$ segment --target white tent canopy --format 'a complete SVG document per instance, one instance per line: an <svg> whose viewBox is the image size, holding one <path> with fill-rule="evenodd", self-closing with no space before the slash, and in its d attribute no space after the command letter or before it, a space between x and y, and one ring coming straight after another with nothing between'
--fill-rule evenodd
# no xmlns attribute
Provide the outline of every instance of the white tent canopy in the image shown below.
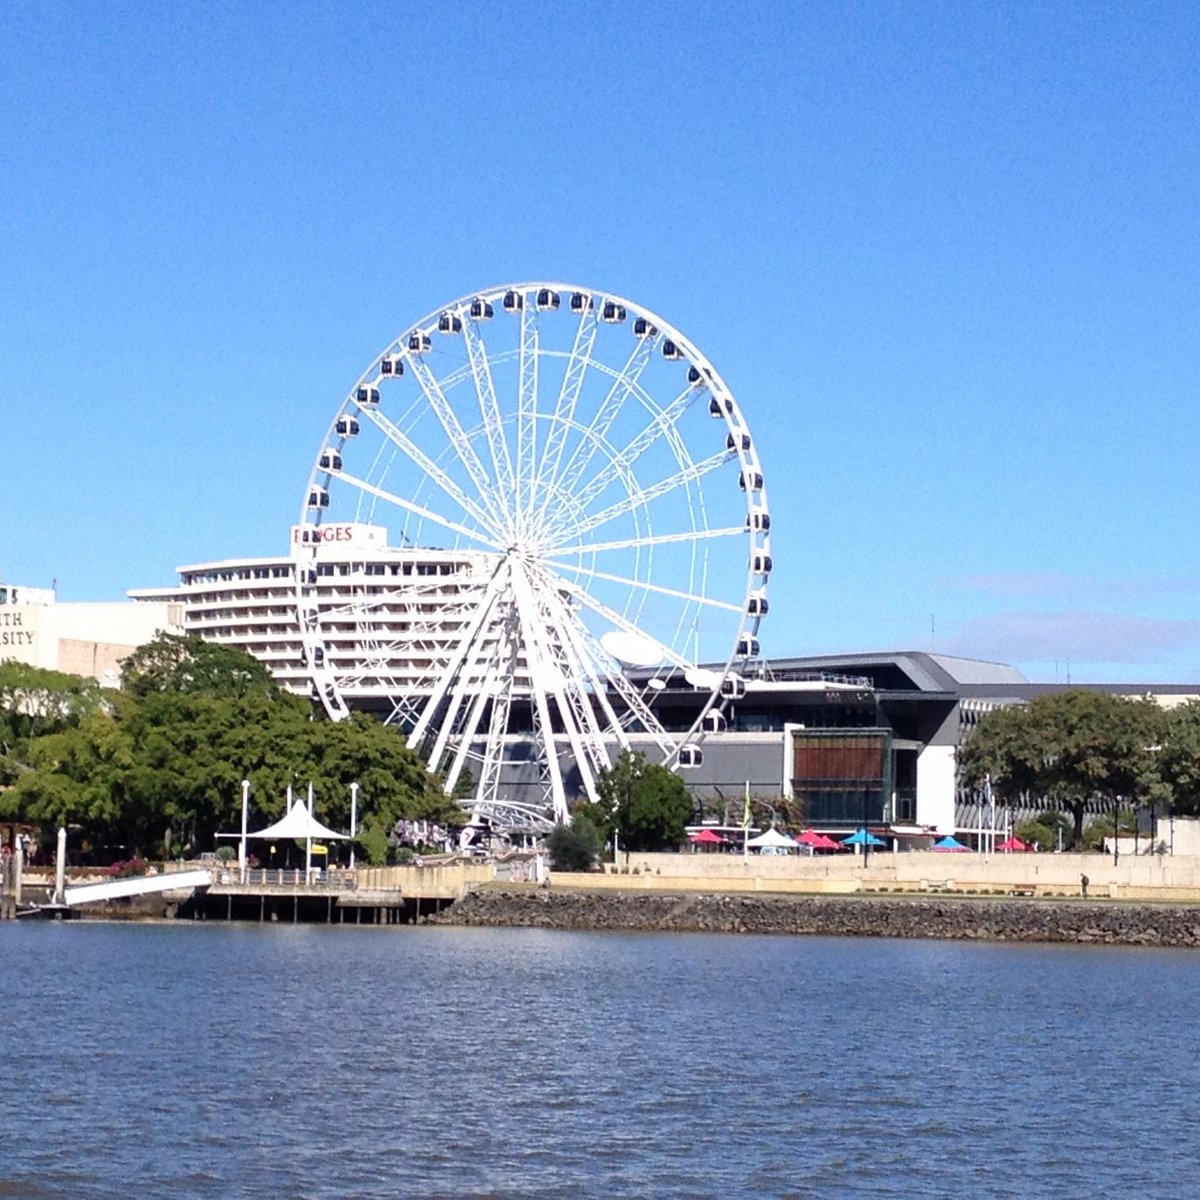
<svg viewBox="0 0 1200 1200"><path fill-rule="evenodd" d="M796 849L798 845L796 841L787 835L770 828L761 834L748 840L745 845L749 848L765 849Z"/></svg>
<svg viewBox="0 0 1200 1200"><path fill-rule="evenodd" d="M330 839L349 840L348 835L338 833L321 824L311 815L302 799L296 799L284 817L261 831L245 834L248 838L305 840L309 839L326 840Z"/></svg>

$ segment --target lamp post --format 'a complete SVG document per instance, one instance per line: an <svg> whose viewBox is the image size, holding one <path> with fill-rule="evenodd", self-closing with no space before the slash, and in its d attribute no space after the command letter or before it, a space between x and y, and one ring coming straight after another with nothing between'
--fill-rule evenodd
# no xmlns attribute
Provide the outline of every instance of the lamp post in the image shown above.
<svg viewBox="0 0 1200 1200"><path fill-rule="evenodd" d="M350 786L351 803L350 826L350 861L349 866L352 871L355 867L355 847L357 804L359 782L352 782Z"/></svg>
<svg viewBox="0 0 1200 1200"><path fill-rule="evenodd" d="M240 880L244 884L247 878L247 840L248 818L248 800L250 788L250 782L245 779L241 781L242 795L241 822L241 834L239 846L239 872Z"/></svg>

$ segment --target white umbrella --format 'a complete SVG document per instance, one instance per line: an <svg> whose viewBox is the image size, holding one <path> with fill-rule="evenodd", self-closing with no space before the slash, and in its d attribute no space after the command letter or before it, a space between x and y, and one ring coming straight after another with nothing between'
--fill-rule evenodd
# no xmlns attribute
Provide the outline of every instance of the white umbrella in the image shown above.
<svg viewBox="0 0 1200 1200"><path fill-rule="evenodd" d="M770 849L797 849L798 843L792 838L771 828L756 837L748 840L746 844L749 848Z"/></svg>

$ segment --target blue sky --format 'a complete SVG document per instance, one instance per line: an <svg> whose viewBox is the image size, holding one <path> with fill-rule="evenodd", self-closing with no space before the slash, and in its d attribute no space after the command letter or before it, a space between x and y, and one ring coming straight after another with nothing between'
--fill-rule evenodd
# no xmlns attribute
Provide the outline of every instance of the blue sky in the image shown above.
<svg viewBox="0 0 1200 1200"><path fill-rule="evenodd" d="M664 315L700 345L736 392L760 443L774 515L772 610L762 636L770 655L927 647L1016 663L1033 679L1200 682L1200 572L1196 568L1200 366L1200 8L1181 4L937 4L263 6L46 3L9 9L0 36L0 415L6 431L5 580L59 588L63 599L106 599L173 580L177 564L284 550L323 431L348 388L389 339L443 301L507 279L561 278L619 292Z"/></svg>

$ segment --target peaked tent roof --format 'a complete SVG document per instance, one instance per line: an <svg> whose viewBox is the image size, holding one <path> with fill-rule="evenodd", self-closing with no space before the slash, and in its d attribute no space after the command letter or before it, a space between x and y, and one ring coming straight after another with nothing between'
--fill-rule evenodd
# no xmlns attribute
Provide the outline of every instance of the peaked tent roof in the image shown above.
<svg viewBox="0 0 1200 1200"><path fill-rule="evenodd" d="M841 845L861 845L882 846L886 844L883 840L870 833L864 828L860 827L855 833L846 838L842 839Z"/></svg>
<svg viewBox="0 0 1200 1200"><path fill-rule="evenodd" d="M706 828L689 836L689 841L694 843L715 844L723 844L725 839L711 829Z"/></svg>
<svg viewBox="0 0 1200 1200"><path fill-rule="evenodd" d="M951 835L946 835L937 841L929 848L936 851L947 851L954 852L969 851L970 848L959 842Z"/></svg>
<svg viewBox="0 0 1200 1200"><path fill-rule="evenodd" d="M1030 845L1015 836L1012 836L995 846L997 850L1006 851L1010 851L1027 852L1031 849Z"/></svg>
<svg viewBox="0 0 1200 1200"><path fill-rule="evenodd" d="M248 833L246 837L280 839L326 839L349 840L348 835L335 832L322 824L309 814L304 800L298 798L283 818L264 829L253 833Z"/></svg>
<svg viewBox="0 0 1200 1200"><path fill-rule="evenodd" d="M796 840L799 845L807 846L813 849L841 849L841 844L828 836L810 829L803 832Z"/></svg>
<svg viewBox="0 0 1200 1200"><path fill-rule="evenodd" d="M794 848L798 845L796 841L787 835L782 833L771 827L763 833L753 838L747 840L746 845L752 848Z"/></svg>

